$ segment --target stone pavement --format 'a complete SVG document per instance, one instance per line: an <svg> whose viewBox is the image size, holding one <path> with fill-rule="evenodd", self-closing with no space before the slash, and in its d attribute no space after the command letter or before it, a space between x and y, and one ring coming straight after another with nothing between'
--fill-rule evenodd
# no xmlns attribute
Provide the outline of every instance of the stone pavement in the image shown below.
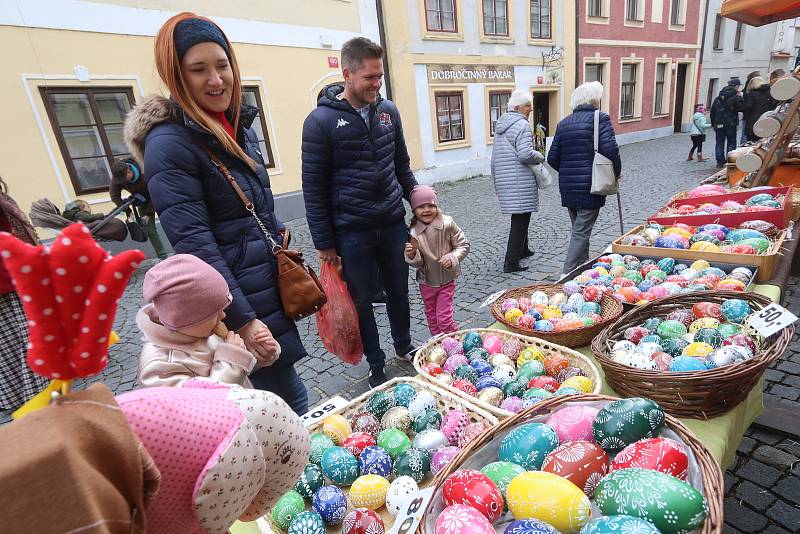
<svg viewBox="0 0 800 534"><path fill-rule="evenodd" d="M472 252L464 263L455 301L455 318L463 328L484 326L492 322L491 313L480 305L488 295L501 289L531 283L555 280L560 272L569 237L569 218L556 189L540 192L540 211L533 216L529 235L534 257L526 261L531 270L523 273L503 274L501 268L510 218L500 215L490 177L483 176L437 185L443 210L454 217L470 240ZM726 473L726 532L785 532L800 529L800 444L781 436L751 429L741 444L736 464ZM690 143L686 135L677 136L625 146L621 148L624 171L621 197L626 231L641 223L676 192L690 188L702 178L714 172L713 164L684 161ZM356 366L344 364L323 349L313 318L297 323L310 357L298 364L298 369L308 388L311 405L336 394L352 398L368 390L366 361ZM135 388L137 359L141 342L134 316L141 303L141 285L144 273L153 263L152 259L134 276L120 304L115 326L123 341L111 349L111 360L105 372L89 382L101 380L118 393ZM796 338L790 349L766 374L766 393L800 411L800 344ZM601 212L592 239L592 254L599 254L620 232L615 198ZM410 289L413 339L422 344L429 336L418 289L411 278ZM293 233L293 245L302 249L307 258L315 258L305 220L296 220L288 223ZM414 374L412 365L391 356L386 364L389 377ZM387 354L392 354L388 323L384 308L378 307L376 316ZM788 294L789 307L800 310L800 284L794 279Z"/></svg>

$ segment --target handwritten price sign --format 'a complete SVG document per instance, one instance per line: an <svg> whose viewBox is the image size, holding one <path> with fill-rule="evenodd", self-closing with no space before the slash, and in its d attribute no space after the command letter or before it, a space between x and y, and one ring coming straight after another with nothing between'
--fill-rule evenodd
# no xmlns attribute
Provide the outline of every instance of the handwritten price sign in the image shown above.
<svg viewBox="0 0 800 534"><path fill-rule="evenodd" d="M322 403L305 414L301 418L306 427L310 426L314 423L322 419L335 410L347 404L350 402L340 396L335 396Z"/></svg>
<svg viewBox="0 0 800 534"><path fill-rule="evenodd" d="M411 495L409 497L397 518L388 534L409 534L415 532L430 501L434 493L435 487L430 487L418 491Z"/></svg>
<svg viewBox="0 0 800 534"><path fill-rule="evenodd" d="M797 321L798 317L778 304L772 303L764 308L760 311L751 315L747 321L749 325L764 337L768 337Z"/></svg>

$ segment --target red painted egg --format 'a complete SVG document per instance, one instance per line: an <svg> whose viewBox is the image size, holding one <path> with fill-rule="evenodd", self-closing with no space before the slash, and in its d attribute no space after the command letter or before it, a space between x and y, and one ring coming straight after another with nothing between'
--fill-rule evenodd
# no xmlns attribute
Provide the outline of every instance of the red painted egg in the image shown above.
<svg viewBox="0 0 800 534"><path fill-rule="evenodd" d="M739 254L756 255L757 252L755 248L749 245L743 244L732 245L727 251L734 254Z"/></svg>
<svg viewBox="0 0 800 534"><path fill-rule="evenodd" d="M342 442L342 446L347 449L357 458L366 447L376 445L376 441L373 435L366 432L356 432L351 434Z"/></svg>
<svg viewBox="0 0 800 534"><path fill-rule="evenodd" d="M501 493L489 477L479 471L464 469L455 472L446 479L442 488L443 502L448 506L455 504L466 504L476 509L492 523L498 520L503 511L503 498Z"/></svg>
<svg viewBox="0 0 800 534"><path fill-rule="evenodd" d="M358 508L351 511L346 515L342 524L342 534L382 534L386 531L383 521L377 512L365 508Z"/></svg>
<svg viewBox="0 0 800 534"><path fill-rule="evenodd" d="M583 490L586 495L591 497L598 482L609 470L607 453L596 443L585 441L570 441L558 446L545 457L541 470L561 476L565 478Z"/></svg>
<svg viewBox="0 0 800 534"><path fill-rule="evenodd" d="M600 302L603 295L603 291L597 286L587 286L583 288L582 292L584 299L588 302Z"/></svg>
<svg viewBox="0 0 800 534"><path fill-rule="evenodd" d="M703 318L707 317L719 320L722 318L721 307L719 304L708 302L701 302L693 305L692 308L692 312L696 318Z"/></svg>
<svg viewBox="0 0 800 534"><path fill-rule="evenodd" d="M558 381L554 378L550 376L536 376L531 379L528 384L528 389L539 388L544 389L552 393L556 391L560 385Z"/></svg>
<svg viewBox="0 0 800 534"><path fill-rule="evenodd" d="M612 280L612 285L616 287L632 287L634 284L633 280L627 278L617 277Z"/></svg>
<svg viewBox="0 0 800 534"><path fill-rule="evenodd" d="M430 376L436 376L443 373L443 368L439 364L433 363L428 363L423 366L423 370Z"/></svg>
<svg viewBox="0 0 800 534"><path fill-rule="evenodd" d="M665 282L668 282L676 284L680 287L683 288L687 287L690 282L680 275L670 275L666 277Z"/></svg>
<svg viewBox="0 0 800 534"><path fill-rule="evenodd" d="M460 379L453 382L452 386L466 393L471 396L477 396L477 390L476 386L467 380Z"/></svg>
<svg viewBox="0 0 800 534"><path fill-rule="evenodd" d="M561 354L551 354L544 359L543 363L546 374L552 377L557 376L559 372L569 367L569 359Z"/></svg>
<svg viewBox="0 0 800 534"><path fill-rule="evenodd" d="M458 447L463 449L467 445L486 431L486 428L484 424L480 422L476 422L468 425L458 436Z"/></svg>
<svg viewBox="0 0 800 534"><path fill-rule="evenodd" d="M624 332L625 339L637 345L641 340L644 336L650 335L650 331L640 326L626 328Z"/></svg>
<svg viewBox="0 0 800 534"><path fill-rule="evenodd" d="M745 291L737 281L733 280L724 280L715 286L715 289L722 291Z"/></svg>
<svg viewBox="0 0 800 534"><path fill-rule="evenodd" d="M673 358L672 356L664 352L659 351L652 354L650 358L655 364L657 369L664 371L668 371Z"/></svg>
<svg viewBox="0 0 800 534"><path fill-rule="evenodd" d="M749 349L753 355L756 351L756 346L754 342L748 335L741 333L727 337L722 343L723 346L733 345L737 345L745 347Z"/></svg>
<svg viewBox="0 0 800 534"><path fill-rule="evenodd" d="M659 437L640 440L629 445L619 452L610 465L610 471L629 468L639 468L650 469L662 472L682 480L687 479L688 459L685 447L672 439Z"/></svg>
<svg viewBox="0 0 800 534"><path fill-rule="evenodd" d="M681 322L688 328L691 323L696 319L690 309L684 308L680 308L669 313L665 318L665 320L675 320Z"/></svg>

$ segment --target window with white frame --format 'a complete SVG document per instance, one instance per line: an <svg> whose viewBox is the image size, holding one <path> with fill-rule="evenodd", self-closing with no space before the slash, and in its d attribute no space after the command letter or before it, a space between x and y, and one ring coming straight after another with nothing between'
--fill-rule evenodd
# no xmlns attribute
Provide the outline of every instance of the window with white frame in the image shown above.
<svg viewBox="0 0 800 534"><path fill-rule="evenodd" d="M273 155L268 132L265 111L261 99L258 86L242 86L242 103L255 107L259 110L258 116L251 126L256 135L259 148L267 168L274 168L275 166Z"/></svg>
<svg viewBox="0 0 800 534"><path fill-rule="evenodd" d="M722 50L723 26L724 22L721 14L717 13L716 15L712 46L714 50Z"/></svg>
<svg viewBox="0 0 800 534"><path fill-rule="evenodd" d="M456 9L456 0L425 0L425 4L426 26L428 31L435 32L439 32L458 33Z"/></svg>
<svg viewBox="0 0 800 534"><path fill-rule="evenodd" d="M489 91L489 107L490 137L494 137L495 127L496 123L499 118L507 109L509 100L511 95L511 91Z"/></svg>
<svg viewBox="0 0 800 534"><path fill-rule="evenodd" d="M681 26L685 25L686 13L686 0L671 0L670 11L670 26Z"/></svg>
<svg viewBox="0 0 800 534"><path fill-rule="evenodd" d="M599 18L607 16L607 9L605 4L605 0L587 0L587 13L589 17Z"/></svg>
<svg viewBox="0 0 800 534"><path fill-rule="evenodd" d="M621 71L620 113L620 119L630 119L635 117L636 113L637 79L637 75L638 63L623 63Z"/></svg>
<svg viewBox="0 0 800 534"><path fill-rule="evenodd" d="M626 0L626 4L625 19L628 21L638 22L642 22L644 18L644 0Z"/></svg>
<svg viewBox="0 0 800 534"><path fill-rule="evenodd" d="M551 24L551 14L552 5L551 0L530 0L530 35L532 39L550 39L552 35Z"/></svg>
<svg viewBox="0 0 800 534"><path fill-rule="evenodd" d="M463 103L464 93L460 91L455 92L439 92L435 93L435 99L437 122L437 133L439 143L444 143L463 140L465 139L465 134L463 112Z"/></svg>
<svg viewBox="0 0 800 534"><path fill-rule="evenodd" d="M483 25L484 35L488 36L503 37L509 36L508 18L508 0L482 0L483 12Z"/></svg>
<svg viewBox="0 0 800 534"><path fill-rule="evenodd" d="M734 51L742 51L744 48L744 35L745 31L743 23L737 22L736 30L735 34L734 43Z"/></svg>
<svg viewBox="0 0 800 534"><path fill-rule="evenodd" d="M656 62L654 98L654 104L653 115L664 115L668 113L669 98L668 83L669 67L671 63L663 62Z"/></svg>

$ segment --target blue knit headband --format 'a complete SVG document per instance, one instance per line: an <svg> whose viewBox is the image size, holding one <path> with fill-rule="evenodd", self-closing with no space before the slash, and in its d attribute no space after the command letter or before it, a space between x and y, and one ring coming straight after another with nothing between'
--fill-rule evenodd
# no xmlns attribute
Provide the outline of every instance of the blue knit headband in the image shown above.
<svg viewBox="0 0 800 534"><path fill-rule="evenodd" d="M194 18L181 21L177 24L174 31L174 43L178 55L178 59L182 60L187 51L194 45L204 42L212 42L221 46L229 57L229 53L228 42L219 27L213 23L205 20Z"/></svg>

